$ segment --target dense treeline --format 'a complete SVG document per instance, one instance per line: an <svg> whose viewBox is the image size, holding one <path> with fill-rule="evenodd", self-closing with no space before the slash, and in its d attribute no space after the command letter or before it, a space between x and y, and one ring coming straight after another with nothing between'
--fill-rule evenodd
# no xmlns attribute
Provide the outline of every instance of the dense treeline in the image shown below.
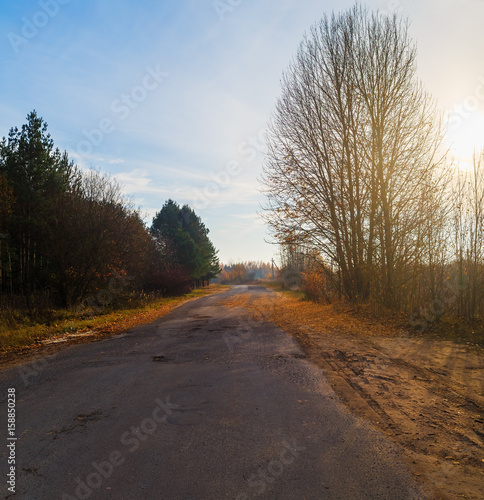
<svg viewBox="0 0 484 500"><path fill-rule="evenodd" d="M156 288L181 291L188 288L193 284L198 287L207 284L221 272L216 251L208 236L209 231L200 219L188 205L181 207L172 200L168 200L155 217L150 231L155 241L157 250L157 264L155 268L152 282Z"/></svg>
<svg viewBox="0 0 484 500"><path fill-rule="evenodd" d="M34 298L47 297L52 304L71 307L104 289L109 294L147 289L168 293L181 292L208 282L219 272L216 252L208 237L208 229L188 206L181 208L170 199L153 221L151 231L146 228L139 213L123 195L117 182L108 176L92 171L83 172L70 161L67 154L55 149L53 141L47 131L47 124L33 111L27 117L27 122L21 129L13 128L0 144L0 291L3 297L22 297L28 306ZM100 296L98 302L109 300Z"/></svg>
<svg viewBox="0 0 484 500"><path fill-rule="evenodd" d="M283 274L302 284L312 276L322 290L320 297L338 294L353 302L375 302L391 309L413 313L413 322L423 325L438 318L445 312L471 319L481 317L484 312L484 258L483 249L484 193L484 156L476 156L472 172L449 167L442 146L442 126L433 101L416 77L416 48L408 36L407 25L396 16L387 17L356 7L345 13L323 18L304 39L294 61L284 76L282 95L278 102L269 137L269 151L263 179L268 199L265 216L275 238L283 247Z"/></svg>

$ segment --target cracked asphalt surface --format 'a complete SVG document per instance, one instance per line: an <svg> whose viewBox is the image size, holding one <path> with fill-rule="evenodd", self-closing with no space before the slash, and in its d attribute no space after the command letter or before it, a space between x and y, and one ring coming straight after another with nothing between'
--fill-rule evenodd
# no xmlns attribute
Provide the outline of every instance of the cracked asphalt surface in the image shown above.
<svg viewBox="0 0 484 500"><path fill-rule="evenodd" d="M218 295L209 296L185 304L154 323L137 327L121 335L91 343L69 347L48 358L10 368L0 374L1 395L0 418L5 444L7 419L6 400L8 387L15 387L17 394L17 493L11 497L25 500L54 499L108 499L125 500L160 499L193 500L230 499L245 500L249 498L291 500L342 499L419 499L423 497L404 462L402 452L391 441L365 421L352 416L343 406L328 384L322 371L305 359L303 352L291 337L273 324L252 320L243 308L228 309L219 303L228 296L242 292L254 294L269 293L265 288L240 286ZM1 472L5 479L7 467L4 447ZM9 499L5 480L2 489Z"/></svg>

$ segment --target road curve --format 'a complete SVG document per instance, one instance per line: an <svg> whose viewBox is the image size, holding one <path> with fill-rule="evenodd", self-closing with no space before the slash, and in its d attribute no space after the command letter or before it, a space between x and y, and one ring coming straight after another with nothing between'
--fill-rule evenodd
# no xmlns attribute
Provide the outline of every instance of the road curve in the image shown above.
<svg viewBox="0 0 484 500"><path fill-rule="evenodd" d="M303 353L291 337L270 323L252 320L242 308L229 309L219 303L224 297L242 292L254 294L271 293L261 287L235 287L227 292L186 303L155 323L135 328L124 334L97 342L69 347L52 357L9 369L0 374L1 397L0 420L5 444L7 423L7 390L13 386L17 392L16 492L11 498L30 500L50 499L176 500L249 499L308 500L333 499L406 500L423 498L404 463L399 450L384 436L365 422L354 417L346 411L326 382L323 372L304 359ZM2 473L4 479L7 470L7 451L3 452ZM2 492L9 498L5 480Z"/></svg>

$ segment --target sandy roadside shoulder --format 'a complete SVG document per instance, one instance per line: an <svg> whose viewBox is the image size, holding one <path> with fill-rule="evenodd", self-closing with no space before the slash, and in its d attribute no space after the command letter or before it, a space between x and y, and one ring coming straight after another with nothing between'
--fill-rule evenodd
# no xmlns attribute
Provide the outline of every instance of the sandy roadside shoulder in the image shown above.
<svg viewBox="0 0 484 500"><path fill-rule="evenodd" d="M482 500L484 488L484 349L457 344L453 342L413 337L407 332L375 327L376 335L372 335L372 326L348 313L346 320L343 314L336 318L330 316L330 308L308 303L296 301L281 294L257 294L257 297L242 293L225 302L230 307L242 306L249 308L255 316L275 323L296 337L311 360L323 369L335 391L352 412L369 420L389 436L404 449L412 470L429 498L442 499L464 498Z"/></svg>

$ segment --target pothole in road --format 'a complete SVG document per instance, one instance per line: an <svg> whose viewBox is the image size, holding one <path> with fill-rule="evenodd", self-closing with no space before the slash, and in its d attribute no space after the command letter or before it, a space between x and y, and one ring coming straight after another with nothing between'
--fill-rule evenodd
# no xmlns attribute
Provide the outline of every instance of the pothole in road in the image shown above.
<svg viewBox="0 0 484 500"><path fill-rule="evenodd" d="M85 428L89 422L94 422L99 420L105 416L101 410L97 410L88 414L80 414L75 417L74 421L71 425L63 427L59 430L53 430L47 434L53 434L53 440L57 439L58 434L69 433L79 429L80 428Z"/></svg>
<svg viewBox="0 0 484 500"><path fill-rule="evenodd" d="M166 362L170 360L164 355L155 355L153 356L152 357L152 361L155 362Z"/></svg>

